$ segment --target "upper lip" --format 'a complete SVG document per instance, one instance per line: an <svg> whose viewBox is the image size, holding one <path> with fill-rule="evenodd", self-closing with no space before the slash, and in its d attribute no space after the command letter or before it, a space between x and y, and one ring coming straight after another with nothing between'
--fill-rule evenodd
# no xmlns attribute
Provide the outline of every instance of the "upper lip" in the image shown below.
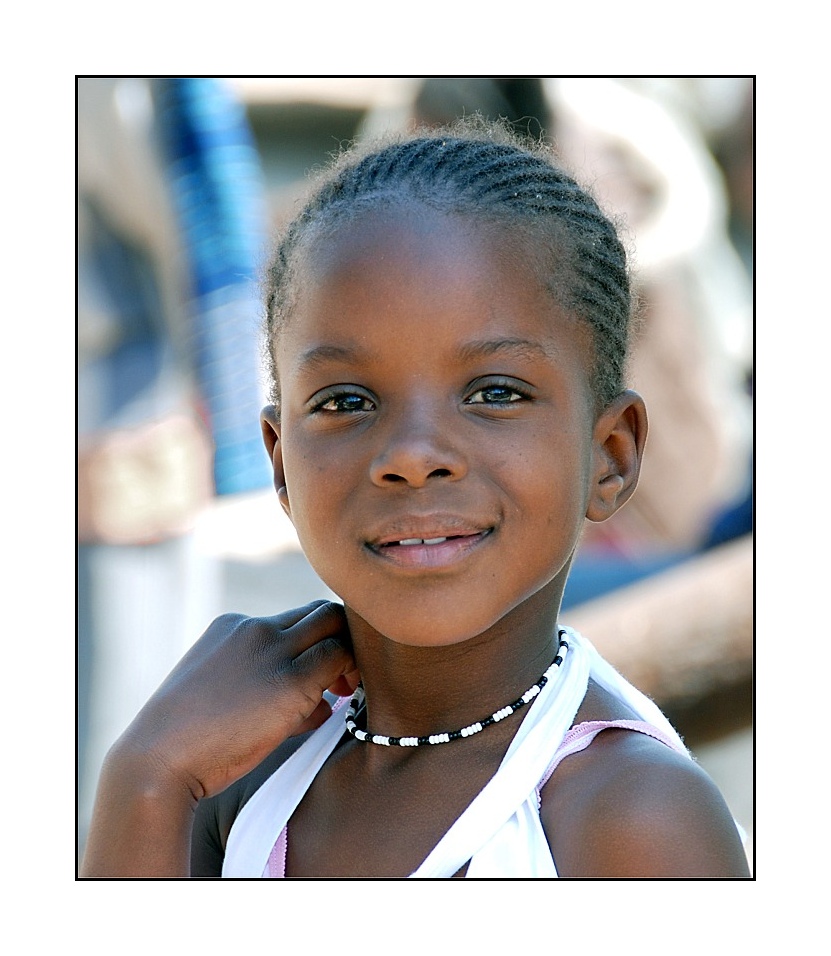
<svg viewBox="0 0 831 956"><path fill-rule="evenodd" d="M432 539L444 537L472 536L492 530L494 523L450 514L434 514L427 516L402 516L385 523L383 527L368 537L367 544L372 547L379 547L409 539Z"/></svg>

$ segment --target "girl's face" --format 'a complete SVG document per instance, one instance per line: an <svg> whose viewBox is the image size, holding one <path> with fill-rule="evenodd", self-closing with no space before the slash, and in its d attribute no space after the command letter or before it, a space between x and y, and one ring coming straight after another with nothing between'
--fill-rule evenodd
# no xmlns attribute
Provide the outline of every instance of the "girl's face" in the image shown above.
<svg viewBox="0 0 831 956"><path fill-rule="evenodd" d="M508 229L399 204L392 210L369 212L327 234L306 253L301 266L296 307L278 339L276 354L282 400L274 457L279 494L312 567L353 613L393 641L415 645L448 645L480 635L539 593L551 593L557 606L586 512L593 472L593 397L590 390L591 351L582 326L553 302Z"/></svg>

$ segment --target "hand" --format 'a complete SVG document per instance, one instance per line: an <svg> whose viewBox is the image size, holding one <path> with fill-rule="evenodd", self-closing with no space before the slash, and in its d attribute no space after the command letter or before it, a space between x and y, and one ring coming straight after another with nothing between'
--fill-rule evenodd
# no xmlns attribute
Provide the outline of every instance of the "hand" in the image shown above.
<svg viewBox="0 0 831 956"><path fill-rule="evenodd" d="M187 788L195 800L216 794L254 768L285 739L321 725L332 711L322 694L327 689L340 696L350 695L359 681L342 606L318 600L302 608L264 619L228 614L216 619L165 680L116 745L116 749L147 760L147 766Z"/></svg>

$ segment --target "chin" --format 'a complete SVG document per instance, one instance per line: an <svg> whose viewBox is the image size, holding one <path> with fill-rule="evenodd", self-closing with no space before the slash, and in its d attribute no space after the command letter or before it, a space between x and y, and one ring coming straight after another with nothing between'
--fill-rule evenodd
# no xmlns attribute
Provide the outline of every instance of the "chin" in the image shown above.
<svg viewBox="0 0 831 956"><path fill-rule="evenodd" d="M402 646L423 647L446 647L466 642L489 630L505 615L501 613L487 615L480 612L473 616L469 613L460 613L458 608L449 614L445 609L432 607L429 601L422 601L411 614L397 609L387 614L379 613L377 608L371 608L365 614L356 606L345 602L348 620L352 614L362 623L386 639ZM356 620L355 625L361 627Z"/></svg>

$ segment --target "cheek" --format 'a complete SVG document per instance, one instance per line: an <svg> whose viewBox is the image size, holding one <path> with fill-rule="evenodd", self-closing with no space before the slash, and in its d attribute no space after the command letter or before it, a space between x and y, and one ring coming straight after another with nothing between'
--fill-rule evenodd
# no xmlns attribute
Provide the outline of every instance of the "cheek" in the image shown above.
<svg viewBox="0 0 831 956"><path fill-rule="evenodd" d="M283 463L290 516L297 531L300 542L309 559L313 561L319 552L332 549L339 541L339 527L338 516L344 514L346 493L344 489L349 487L345 464L340 455L318 453L313 443L290 435L284 444Z"/></svg>
<svg viewBox="0 0 831 956"><path fill-rule="evenodd" d="M590 455L575 456L573 450L576 438L571 443L541 443L542 452L526 459L521 470L522 480L517 483L517 495L535 528L536 533L552 541L566 534L570 539L579 537L589 498Z"/></svg>
<svg viewBox="0 0 831 956"><path fill-rule="evenodd" d="M325 515L328 503L331 499L331 494L326 494L326 489L333 487L324 465L304 458L284 457L284 465L287 497L290 505L292 518L296 525L308 526L310 520Z"/></svg>

